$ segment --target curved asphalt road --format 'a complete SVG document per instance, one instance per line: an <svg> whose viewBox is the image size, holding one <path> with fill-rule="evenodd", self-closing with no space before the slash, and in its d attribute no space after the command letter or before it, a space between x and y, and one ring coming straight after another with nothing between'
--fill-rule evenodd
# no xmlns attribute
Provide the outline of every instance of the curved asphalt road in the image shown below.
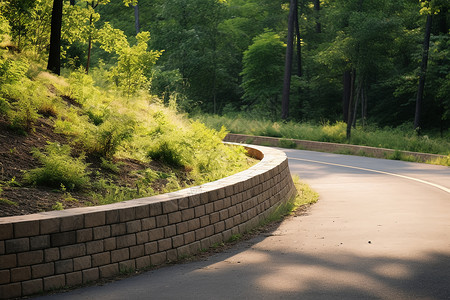
<svg viewBox="0 0 450 300"><path fill-rule="evenodd" d="M289 299L450 299L450 168L413 163L295 150L284 150L290 159L291 172L310 184L320 195L320 201L309 210L308 215L286 219L274 232L241 243L226 252L215 255L203 261L171 266L102 286L85 288L49 297L55 299Z"/></svg>

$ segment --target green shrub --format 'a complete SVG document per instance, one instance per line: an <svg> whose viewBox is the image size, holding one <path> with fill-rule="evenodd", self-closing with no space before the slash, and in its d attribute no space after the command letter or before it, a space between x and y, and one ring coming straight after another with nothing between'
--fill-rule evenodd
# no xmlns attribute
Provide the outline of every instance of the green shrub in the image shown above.
<svg viewBox="0 0 450 300"><path fill-rule="evenodd" d="M42 167L30 170L25 172L24 177L25 182L32 184L41 185L59 188L62 185L70 189L80 189L86 187L89 182L88 173L86 170L87 166L84 162L84 157L82 156L74 158L70 156L71 149L69 145L61 145L57 143L50 143L46 146L44 154L37 149L32 151L34 157L40 161L43 165Z"/></svg>
<svg viewBox="0 0 450 300"><path fill-rule="evenodd" d="M285 148L290 148L294 149L297 148L297 144L292 140L286 139L280 139L279 144L280 147Z"/></svg>
<svg viewBox="0 0 450 300"><path fill-rule="evenodd" d="M11 107L8 101L7 101L1 97L0 98L0 115L7 115L11 108Z"/></svg>
<svg viewBox="0 0 450 300"><path fill-rule="evenodd" d="M8 117L13 128L29 132L40 115L37 114L42 102L47 100L45 88L36 83L24 78L19 82L3 85L2 90L4 96L10 100L11 108L8 112Z"/></svg>
<svg viewBox="0 0 450 300"><path fill-rule="evenodd" d="M162 162L174 167L182 167L185 163L182 156L183 147L181 143L171 139L172 140L162 140L156 145L148 151L148 157L154 160Z"/></svg>
<svg viewBox="0 0 450 300"><path fill-rule="evenodd" d="M130 117L117 115L112 115L102 123L98 128L96 135L97 149L94 151L107 158L112 158L117 151L119 146L125 141L130 139L133 135L134 131L134 121Z"/></svg>

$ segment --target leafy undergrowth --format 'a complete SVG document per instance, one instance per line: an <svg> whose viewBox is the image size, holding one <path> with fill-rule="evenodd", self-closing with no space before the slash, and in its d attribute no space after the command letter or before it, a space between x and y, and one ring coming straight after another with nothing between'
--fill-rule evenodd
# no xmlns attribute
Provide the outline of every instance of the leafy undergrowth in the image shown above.
<svg viewBox="0 0 450 300"><path fill-rule="evenodd" d="M200 115L194 117L212 128L218 128L224 126L233 133L246 134L260 136L278 137L288 139L297 139L326 142L343 143L348 143L346 136L346 124L342 122L338 122L334 124L327 124L317 125L309 123L302 123L288 122L286 123L263 120L251 119L243 115L233 116ZM380 128L373 126L358 127L352 130L351 144L417 152L450 155L450 132L447 131L446 136L442 138L429 135L418 136L414 131L406 125L395 128Z"/></svg>
<svg viewBox="0 0 450 300"><path fill-rule="evenodd" d="M74 71L66 78L53 75L43 71L40 65L29 61L23 56L4 53L0 58L0 200L0 217L75 207L105 204L163 193L216 180L244 170L256 162L248 157L243 147L225 146L222 141L226 133L225 128L218 131L208 128L200 122L194 122L177 112L174 103L169 107L164 106L161 101L144 91L138 91L132 97L110 87L101 88L95 84L93 78L82 71Z"/></svg>

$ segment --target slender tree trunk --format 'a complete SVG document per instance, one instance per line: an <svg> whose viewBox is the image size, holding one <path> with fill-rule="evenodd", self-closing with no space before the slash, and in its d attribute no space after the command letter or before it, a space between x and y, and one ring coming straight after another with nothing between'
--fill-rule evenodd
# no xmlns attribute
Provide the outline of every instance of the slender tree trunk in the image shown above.
<svg viewBox="0 0 450 300"><path fill-rule="evenodd" d="M139 13L139 11L138 4L137 4L133 6L134 8L135 25L136 34L138 34L140 31Z"/></svg>
<svg viewBox="0 0 450 300"><path fill-rule="evenodd" d="M350 91L351 85L351 71L349 70L345 70L343 76L343 98L342 103L343 121L347 123L348 121L348 109L350 101L350 97L351 89Z"/></svg>
<svg viewBox="0 0 450 300"><path fill-rule="evenodd" d="M418 90L417 95L416 102L415 117L414 124L414 128L419 134L421 127L421 119L422 105L423 95L425 83L425 79L427 68L428 58L429 46L431 31L432 19L432 15L428 15L426 22L425 35L423 45L422 61L420 70Z"/></svg>
<svg viewBox="0 0 450 300"><path fill-rule="evenodd" d="M352 124L353 128L357 128L356 127L357 111L358 105L360 101L361 97L361 83L358 83L358 85L356 89L356 97L354 103L355 101L354 107L352 119Z"/></svg>
<svg viewBox="0 0 450 300"><path fill-rule="evenodd" d="M60 76L60 56L61 34L62 19L63 5L63 0L54 0L53 3L52 15L51 24L50 47L48 61L47 70L48 70Z"/></svg>
<svg viewBox="0 0 450 300"><path fill-rule="evenodd" d="M288 31L287 42L285 63L284 78L283 90L282 97L282 113L281 117L283 120L287 120L289 115L289 99L290 93L291 73L292 69L293 47L294 26L294 22L295 4L296 4L295 0L290 0L290 6L288 24Z"/></svg>
<svg viewBox="0 0 450 300"><path fill-rule="evenodd" d="M321 24L319 20L320 8L320 0L314 0L314 6L316 22L316 33L321 33Z"/></svg>
<svg viewBox="0 0 450 300"><path fill-rule="evenodd" d="M294 19L295 32L296 40L297 60L297 76L301 77L302 75L302 57L300 32L299 28L298 15L298 0L294 0L295 4Z"/></svg>
<svg viewBox="0 0 450 300"><path fill-rule="evenodd" d="M347 126L347 130L346 134L347 140L350 140L351 136L352 118L352 106L354 86L356 72L353 68L350 72L350 91L349 98L348 109L347 116L348 114Z"/></svg>
<svg viewBox="0 0 450 300"><path fill-rule="evenodd" d="M361 91L361 98L362 102L361 105L362 123L363 128L365 127L365 123L367 116L367 103L368 103L366 91L364 85Z"/></svg>
<svg viewBox="0 0 450 300"><path fill-rule="evenodd" d="M92 33L89 33L88 46L88 50L86 66L86 74L90 73L89 72L90 62L91 55L92 43ZM90 16L89 23L89 27L91 27L93 21L92 17L93 19L92 13Z"/></svg>

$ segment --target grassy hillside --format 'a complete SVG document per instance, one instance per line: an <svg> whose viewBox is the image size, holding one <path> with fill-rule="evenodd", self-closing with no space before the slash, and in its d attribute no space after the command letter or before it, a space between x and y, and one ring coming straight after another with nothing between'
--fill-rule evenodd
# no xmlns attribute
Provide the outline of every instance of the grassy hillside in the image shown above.
<svg viewBox="0 0 450 300"><path fill-rule="evenodd" d="M226 133L223 129L218 131L208 128L200 122L193 122L176 111L175 102L167 108L156 98L144 91L140 91L133 96L125 96L102 82L102 69L93 70L90 77L82 71L67 72L66 77L53 75L43 70L43 65L32 61L26 54L13 54L3 49L0 59L0 216L23 214L72 207L103 204L172 191L189 186L216 180L247 168L254 162L246 156L244 148L225 146L221 141Z"/></svg>

